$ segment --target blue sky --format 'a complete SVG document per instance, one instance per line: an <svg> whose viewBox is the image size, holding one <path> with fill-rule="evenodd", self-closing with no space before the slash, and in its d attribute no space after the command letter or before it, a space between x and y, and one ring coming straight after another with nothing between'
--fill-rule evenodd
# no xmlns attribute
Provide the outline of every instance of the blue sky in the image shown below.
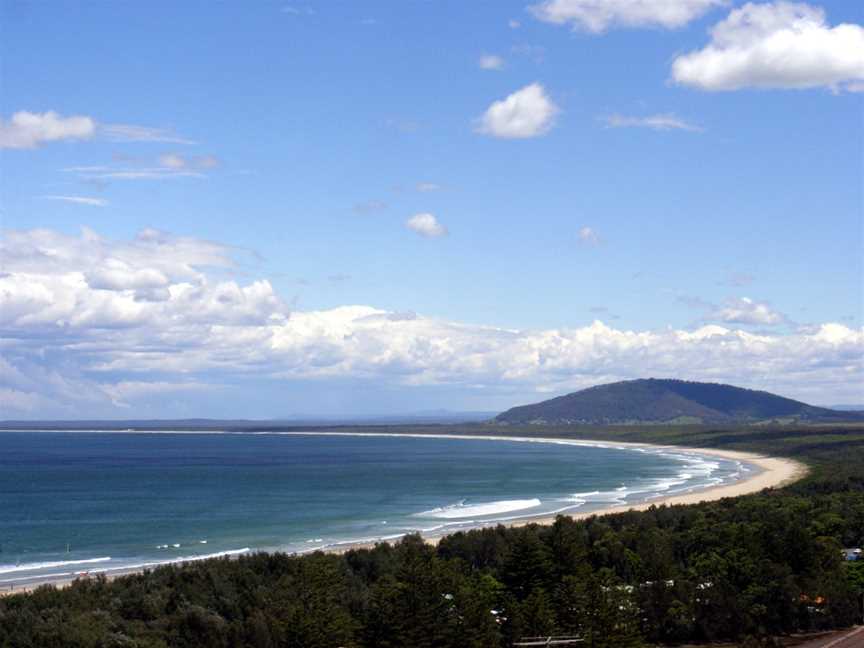
<svg viewBox="0 0 864 648"><path fill-rule="evenodd" d="M400 412L435 407L494 409L609 380L651 374L736 382L825 403L862 400L862 93L864 86L864 8L844 1L803 4L675 0L659 3L552 0L548 2L68 3L3 2L2 223L8 300L4 326L8 417L161 415L278 416L297 411L320 413ZM215 312L194 322L206 332L190 338L188 312L166 316L177 294L138 294L186 282L215 291L236 287L253 317ZM332 340L358 334L349 305L395 315L367 347L347 349ZM303 337L303 359L286 360L273 336L298 335L312 312L324 319L317 336ZM141 362L147 346L170 339L177 367ZM674 337L708 326L723 328L694 348ZM46 247L71 250L67 264L39 269ZM239 359L250 334L262 347L254 372ZM151 229L162 233L152 255L128 252ZM117 262L126 279L93 279L94 268ZM501 331L515 332L520 350L497 340ZM547 356L556 352L569 359L552 372ZM232 342L213 340L228 318ZM78 277L80 285L63 294L56 286ZM63 379L64 389L43 385L50 374ZM553 330L567 344L544 348ZM828 343L818 337L826 325L836 326ZM117 318L91 316L95 304ZM238 354L217 358L226 343ZM266 295L241 290L266 284ZM156 267L162 279L141 280ZM109 338L98 351L82 347ZM612 332L597 335L595 319ZM275 332L274 313L286 319ZM642 360L631 357L637 339Z"/></svg>

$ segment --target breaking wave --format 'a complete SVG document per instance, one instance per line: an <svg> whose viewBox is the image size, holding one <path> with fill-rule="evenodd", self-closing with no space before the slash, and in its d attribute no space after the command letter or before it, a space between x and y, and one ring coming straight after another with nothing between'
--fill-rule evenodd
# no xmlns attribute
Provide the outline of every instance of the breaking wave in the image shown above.
<svg viewBox="0 0 864 648"><path fill-rule="evenodd" d="M111 560L111 557L101 557L97 558L65 561L56 561L16 564L17 565L0 565L0 574L27 571L33 571L45 569L53 569L76 565L80 565L107 562Z"/></svg>
<svg viewBox="0 0 864 648"><path fill-rule="evenodd" d="M490 516L533 508L542 505L539 498L517 500L506 500L474 504L466 504L464 500L452 505L437 508L415 514L416 517L443 519L459 519L473 517Z"/></svg>

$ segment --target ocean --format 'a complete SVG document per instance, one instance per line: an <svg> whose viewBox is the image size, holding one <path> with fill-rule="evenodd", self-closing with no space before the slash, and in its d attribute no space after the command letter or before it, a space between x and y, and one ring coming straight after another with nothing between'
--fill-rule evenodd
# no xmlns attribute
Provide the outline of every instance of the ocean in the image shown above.
<svg viewBox="0 0 864 648"><path fill-rule="evenodd" d="M600 443L573 444L530 441L380 435L376 436L267 433L133 433L31 431L0 433L0 588L67 579L81 573L113 573L160 564L264 550L304 552L358 542L392 540L414 531L434 534L560 512L591 511L622 503L635 503L737 480L753 467L736 461L670 449L615 447Z"/></svg>

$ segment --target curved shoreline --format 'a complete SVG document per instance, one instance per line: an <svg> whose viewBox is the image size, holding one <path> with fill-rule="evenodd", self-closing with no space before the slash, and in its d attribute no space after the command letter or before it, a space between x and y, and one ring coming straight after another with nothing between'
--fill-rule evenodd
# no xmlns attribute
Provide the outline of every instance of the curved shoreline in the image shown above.
<svg viewBox="0 0 864 648"><path fill-rule="evenodd" d="M599 509L555 514L526 515L511 520L473 527L478 528L500 524L510 527L519 527L531 524L552 524L559 515L577 520L629 511L639 511L662 505L688 505L758 492L764 489L781 487L804 477L808 471L807 465L794 460L747 452L663 444L654 444L554 437L535 437L496 435L453 434L443 433L303 431L233 432L221 430L203 431L101 431L106 433L205 434L233 434L301 436L355 436L459 439L554 444L600 448L639 449L684 452L748 463L759 468L758 472L731 483L712 486L690 492L658 497L645 502L616 504ZM341 554L355 549L371 548L380 543L398 541L398 538L382 539L367 541L347 542L320 548L319 551ZM31 585L23 585L12 590L1 590L0 596L30 591L41 585L68 586L76 578L64 578ZM470 530L466 528L422 535L425 541L435 545L442 538L455 532ZM115 573L105 575L110 579L144 571L148 568L142 569L119 570Z"/></svg>
<svg viewBox="0 0 864 648"><path fill-rule="evenodd" d="M780 488L801 479L810 471L806 465L793 459L776 457L758 453L685 446L553 437L533 437L497 435L437 434L371 432L329 432L277 432L276 434L296 435L361 436L391 436L421 438L438 438L528 442L608 448L666 450L712 456L751 464L760 468L759 472L729 484L722 484L686 493L656 498L640 503L623 503L589 511L577 511L559 514L577 520L630 511L643 511L655 506L690 505L759 492L767 488ZM548 525L553 523L558 515L525 516L502 524L508 527L518 527L534 524ZM326 552L344 553L353 549L374 547L377 542L358 542L322 549ZM460 530L422 535L427 542L435 544L442 538Z"/></svg>

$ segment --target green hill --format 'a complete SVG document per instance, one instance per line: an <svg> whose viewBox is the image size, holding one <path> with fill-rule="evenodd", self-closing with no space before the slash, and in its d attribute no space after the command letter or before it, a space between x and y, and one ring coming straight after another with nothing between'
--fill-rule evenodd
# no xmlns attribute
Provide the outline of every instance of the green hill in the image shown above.
<svg viewBox="0 0 864 648"><path fill-rule="evenodd" d="M716 423L802 422L862 420L862 413L841 412L814 406L766 392L746 389L723 384L652 378L620 382L597 386L534 404L511 408L494 419L498 424L575 424Z"/></svg>

